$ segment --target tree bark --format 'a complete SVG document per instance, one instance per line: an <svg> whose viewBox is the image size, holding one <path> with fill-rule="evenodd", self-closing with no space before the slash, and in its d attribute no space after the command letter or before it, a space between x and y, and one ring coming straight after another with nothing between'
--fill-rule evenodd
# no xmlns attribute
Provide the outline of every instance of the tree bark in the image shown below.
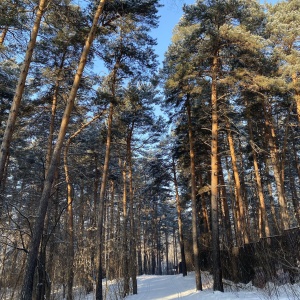
<svg viewBox="0 0 300 300"><path fill-rule="evenodd" d="M74 79L62 120L56 144L54 149L49 167L49 170L46 177L42 194L40 201L37 217L34 227L33 234L31 241L23 282L20 300L28 300L32 298L33 282L38 253L42 232L43 232L45 216L47 211L51 190L58 162L70 117L74 104L74 102L86 62L88 54L95 36L98 21L101 14L106 0L100 0L99 4L94 16L93 23L83 49L78 67Z"/></svg>
<svg viewBox="0 0 300 300"><path fill-rule="evenodd" d="M128 233L127 235L128 227L128 219L127 198L127 165L126 160L123 164L123 168L122 172L123 176L123 234L122 238L123 238L122 259L123 264L122 265L123 287L123 296L124 298L129 295L130 287L130 276L129 272L128 241Z"/></svg>
<svg viewBox="0 0 300 300"><path fill-rule="evenodd" d="M217 83L218 61L218 57L216 53L213 58L212 71L211 95L212 113L212 130L211 153L211 211L212 233L212 260L213 277L214 281L213 288L216 291L223 291L222 275L219 244L219 226L218 203L218 138L218 116L217 93Z"/></svg>
<svg viewBox="0 0 300 300"><path fill-rule="evenodd" d="M67 241L68 239L67 246L67 264L66 262L67 268L67 300L73 300L73 288L74 272L73 265L75 252L74 254L74 231L73 208L73 189L69 174L68 159L67 161L69 147L71 140L70 138L67 142L64 153L64 160L65 178L67 185Z"/></svg>
<svg viewBox="0 0 300 300"><path fill-rule="evenodd" d="M57 107L57 103L58 93L60 85L60 76L63 69L65 58L66 53L64 52L59 68L52 97L51 116L50 118L49 133L47 144L46 162L45 165L45 178L48 171L51 159L53 147L52 146L54 133L55 123L55 119Z"/></svg>
<svg viewBox="0 0 300 300"><path fill-rule="evenodd" d="M4 26L6 27L4 28L0 37L0 46L4 45L3 44L8 31L8 26Z"/></svg>
<svg viewBox="0 0 300 300"><path fill-rule="evenodd" d="M270 104L266 102L268 100L264 99L263 106L265 118L266 136L270 152L270 158L271 158L274 175L277 191L278 200L280 208L281 230L285 230L289 228L289 220L287 210L287 205L286 203L284 187L282 175L280 171L280 165L277 146L275 140L276 137L274 127L272 123L272 116L270 110Z"/></svg>
<svg viewBox="0 0 300 300"><path fill-rule="evenodd" d="M107 135L105 155L104 165L103 170L100 190L99 201L99 216L97 230L97 235L99 239L98 250L98 263L97 270L98 270L96 286L96 300L103 300L102 283L103 272L102 259L102 253L104 249L103 244L103 230L104 204L104 200L106 188L109 169L110 153L111 149L112 129L112 125L114 110L114 104L110 103L109 113L107 123Z"/></svg>
<svg viewBox="0 0 300 300"><path fill-rule="evenodd" d="M298 120L299 123L300 121L300 93L298 88L297 87L299 84L299 78L297 74L298 73L294 73L292 76L292 80L294 87L295 85L294 93L294 97L296 104Z"/></svg>
<svg viewBox="0 0 300 300"><path fill-rule="evenodd" d="M226 167L227 175L227 180L229 184L229 196L231 200L232 215L233 223L234 234L234 238L233 243L234 241L236 246L238 244L237 239L237 220L238 216L237 207L235 202L236 198L234 194L233 188L234 184L232 183L231 174L228 161L228 156L225 156Z"/></svg>
<svg viewBox="0 0 300 300"><path fill-rule="evenodd" d="M198 235L197 212L196 197L196 193L195 160L194 143L194 139L192 131L191 110L190 103L189 94L187 94L186 104L188 121L188 130L189 140L190 152L189 150L190 156L190 161L191 183L191 189L192 211L192 227L193 249L193 256L195 272L196 286L196 290L202 290L202 286L200 266L199 256Z"/></svg>
<svg viewBox="0 0 300 300"><path fill-rule="evenodd" d="M173 156L172 161L173 180L174 184L176 201L177 212L178 226L179 237L180 249L181 258L182 266L182 270L183 276L187 276L187 272L185 254L184 239L183 230L182 211L181 203L178 190L178 185L176 171L176 167L174 158Z"/></svg>
<svg viewBox="0 0 300 300"><path fill-rule="evenodd" d="M268 219L266 211L265 200L264 198L262 182L259 168L258 161L257 153L254 146L254 137L252 127L251 117L247 115L248 119L248 128L250 140L251 149L252 149L253 162L255 177L257 189L257 192L259 200L259 208L258 224L259 238L271 236L270 235L270 231Z"/></svg>
<svg viewBox="0 0 300 300"><path fill-rule="evenodd" d="M218 163L220 183L221 187L220 188L221 208L223 218L224 222L224 227L226 231L226 239L228 248L230 249L232 248L234 243L233 244L232 228L231 226L230 215L227 200L226 186L223 173L223 170L220 157L218 157Z"/></svg>
<svg viewBox="0 0 300 300"><path fill-rule="evenodd" d="M266 155L265 156L264 158L265 162L265 171L264 169L265 176L267 179L267 187L269 198L271 213L273 225L273 234L277 234L276 235L280 233L280 227L278 221L279 219L277 215L274 199L273 193L272 184L270 180L269 162Z"/></svg>
<svg viewBox="0 0 300 300"><path fill-rule="evenodd" d="M245 244L249 243L249 239L248 234L246 228L245 214L244 207L244 201L241 189L241 184L238 170L234 144L233 138L231 132L230 126L228 118L226 118L226 121L227 137L230 151L232 167L234 178L235 187L236 203L238 210L237 229L238 233L237 231L238 237L237 235L238 246L242 246L244 242Z"/></svg>
<svg viewBox="0 0 300 300"><path fill-rule="evenodd" d="M104 249L102 237L103 233L103 222L104 204L104 200L106 189L108 175L109 169L109 165L111 148L112 132L112 126L114 111L114 103L110 102L109 112L108 116L107 125L107 134L104 165L102 177L100 190L99 201L99 216L97 229L97 233L99 238L98 253L98 264L97 268L98 272L96 286L96 300L103 300L102 283L103 272L102 259L102 253ZM111 83L112 84L111 89L113 99L115 99L115 93L117 78L117 72L120 66L120 58L118 58L116 62L112 72Z"/></svg>
<svg viewBox="0 0 300 300"><path fill-rule="evenodd" d="M35 46L38 33L40 27L40 23L43 15L47 7L48 0L40 0L34 24L32 29L29 43L28 43L24 61L22 66L21 71L18 82L16 88L15 93L11 107L6 126L4 134L2 141L0 153L0 188L3 180L5 166L7 159L14 129L24 90L27 76L29 69L32 57L33 51Z"/></svg>
<svg viewBox="0 0 300 300"><path fill-rule="evenodd" d="M296 184L295 183L295 179L292 173L291 168L292 170L291 163L292 165L291 161L288 161L288 169L289 173L288 175L289 179L289 183L292 197L292 201L294 209L295 217L298 223L298 227L300 224L300 211L299 198L297 194Z"/></svg>
<svg viewBox="0 0 300 300"><path fill-rule="evenodd" d="M130 267L130 271L132 282L132 292L133 294L137 294L137 265L136 242L136 233L134 213L134 195L133 188L132 155L131 144L134 126L134 121L131 125L130 131L129 131L127 139L127 150L129 177L129 190L130 212L130 234L131 232L130 239L130 254L131 260Z"/></svg>

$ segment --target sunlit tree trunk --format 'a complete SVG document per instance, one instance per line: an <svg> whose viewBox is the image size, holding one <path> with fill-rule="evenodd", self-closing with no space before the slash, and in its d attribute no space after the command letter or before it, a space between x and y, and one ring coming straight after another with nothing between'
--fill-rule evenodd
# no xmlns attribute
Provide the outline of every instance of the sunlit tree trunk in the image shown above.
<svg viewBox="0 0 300 300"><path fill-rule="evenodd" d="M212 234L212 261L213 277L214 281L213 288L216 291L223 291L222 274L221 267L219 237L219 228L218 199L219 199L218 194L218 142L218 115L217 92L217 84L218 62L218 57L216 53L213 57L213 61L211 73L212 80L211 85L211 93L212 115L212 128L211 151L211 212Z"/></svg>
<svg viewBox="0 0 300 300"><path fill-rule="evenodd" d="M0 38L0 46L3 45L4 41L8 31L8 26L5 26L5 27L2 31Z"/></svg>
<svg viewBox="0 0 300 300"><path fill-rule="evenodd" d="M11 107L2 141L0 152L0 187L2 184L5 166L7 159L10 145L14 129L24 90L27 76L32 58L34 48L35 48L36 41L42 17L47 7L48 0L40 0L38 7L34 24L31 33L30 40L28 43L24 61L22 66L21 71L18 82L16 88L15 93Z"/></svg>
<svg viewBox="0 0 300 300"><path fill-rule="evenodd" d="M237 238L239 247L240 246L242 246L244 242L245 243L249 243L249 239L248 234L246 229L246 225L244 205L244 201L241 188L241 184L237 165L237 161L235 152L234 143L232 136L229 121L226 117L226 121L227 137L230 151L232 167L234 178L235 186L236 204L238 209L237 230L238 237Z"/></svg>
<svg viewBox="0 0 300 300"><path fill-rule="evenodd" d="M32 298L33 284L33 280L37 261L38 251L44 226L44 222L54 178L60 154L69 122L70 117L74 104L74 102L87 59L88 54L95 36L96 31L99 18L103 10L105 0L101 0L95 13L92 26L84 46L71 90L68 98L67 103L61 124L57 140L44 184L42 195L40 201L37 217L34 227L28 255L21 293L21 300L28 300Z"/></svg>
<svg viewBox="0 0 300 300"><path fill-rule="evenodd" d="M49 134L47 144L46 162L45 165L45 178L48 171L51 159L53 147L52 145L53 143L54 132L55 126L55 121L57 106L58 98L58 94L60 83L61 78L60 78L63 68L66 53L63 53L63 57L62 57L58 72L52 97L51 114L49 128Z"/></svg>
<svg viewBox="0 0 300 300"><path fill-rule="evenodd" d="M221 209L224 225L224 226L226 233L226 237L227 245L230 249L233 245L233 240L231 224L230 217L229 209L227 201L226 185L225 183L221 161L221 157L218 157L219 176L220 180L220 191L221 205Z"/></svg>

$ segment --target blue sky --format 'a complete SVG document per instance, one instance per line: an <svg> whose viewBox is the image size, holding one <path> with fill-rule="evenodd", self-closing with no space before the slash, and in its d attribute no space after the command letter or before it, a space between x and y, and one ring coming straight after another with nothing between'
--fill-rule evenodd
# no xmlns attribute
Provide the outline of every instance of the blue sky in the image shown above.
<svg viewBox="0 0 300 300"><path fill-rule="evenodd" d="M184 4L194 4L197 0L160 0L165 5L159 9L159 15L161 16L159 22L159 27L153 30L151 34L153 37L157 39L157 43L156 52L159 56L159 61L162 62L164 58L164 53L166 52L171 41L172 33L173 29L178 22L183 13L182 8ZM269 0L267 1L259 1L262 3L275 3L279 0Z"/></svg>

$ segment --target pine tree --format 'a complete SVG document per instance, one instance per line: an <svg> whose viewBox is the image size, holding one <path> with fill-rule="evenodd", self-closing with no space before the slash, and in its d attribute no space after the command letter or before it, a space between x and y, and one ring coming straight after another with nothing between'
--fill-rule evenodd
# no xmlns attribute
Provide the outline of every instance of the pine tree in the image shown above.
<svg viewBox="0 0 300 300"><path fill-rule="evenodd" d="M35 46L39 28L42 17L47 7L48 0L41 0L38 7L34 24L32 28L30 40L28 44L24 60L19 78L15 92L14 98L12 104L8 118L6 128L3 136L0 153L0 185L4 184L3 183L3 178L5 165L7 161L8 154L13 132L22 98L27 76L29 69L32 57L33 51Z"/></svg>

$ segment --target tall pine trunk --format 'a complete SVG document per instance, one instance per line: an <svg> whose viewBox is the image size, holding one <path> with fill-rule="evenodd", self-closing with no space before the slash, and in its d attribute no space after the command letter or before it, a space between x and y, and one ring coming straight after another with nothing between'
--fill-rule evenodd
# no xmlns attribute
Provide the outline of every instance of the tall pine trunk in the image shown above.
<svg viewBox="0 0 300 300"><path fill-rule="evenodd" d="M60 154L69 122L70 117L74 104L74 102L86 62L88 54L95 36L96 31L99 18L102 13L104 6L106 0L100 0L99 4L94 16L93 23L84 46L80 59L76 74L75 75L73 85L70 92L67 103L62 120L56 144L54 149L46 178L44 184L43 191L41 197L36 221L34 225L33 233L30 245L21 293L21 300L28 300L32 298L33 284L35 269L37 262L38 250L40 245L41 237L43 232L45 216L47 211L52 185L57 167Z"/></svg>
<svg viewBox="0 0 300 300"><path fill-rule="evenodd" d="M234 143L228 118L226 118L227 137L230 151L232 168L233 172L235 187L236 202L238 215L237 222L237 235L238 246L242 246L245 243L249 243L249 239L247 230L246 229L246 222L245 217L244 202L240 178L237 164L237 160L235 150Z"/></svg>
<svg viewBox="0 0 300 300"><path fill-rule="evenodd" d="M130 272L132 283L132 292L133 294L137 294L137 267L136 234L135 220L134 215L135 217L134 210L134 195L133 188L132 155L131 144L133 132L134 124L133 122L127 140L127 153L128 161L129 189L130 211L130 267Z"/></svg>
<svg viewBox="0 0 300 300"><path fill-rule="evenodd" d="M252 152L253 160L254 173L255 175L256 187L259 201L258 216L258 226L259 238L271 236L270 235L270 231L268 219L266 211L265 199L264 196L262 182L259 167L257 154L256 150L254 146L254 137L253 133L251 117L248 115L248 128L250 139L250 143Z"/></svg>
<svg viewBox="0 0 300 300"><path fill-rule="evenodd" d="M223 173L223 170L220 157L218 157L218 163L220 183L221 187L220 188L221 208L222 215L223 219L224 229L225 227L226 235L227 247L230 249L234 245L232 233L232 228L230 219L229 206L228 208L227 197L226 186Z"/></svg>
<svg viewBox="0 0 300 300"><path fill-rule="evenodd" d="M289 228L289 219L287 211L287 207L284 188L284 183L281 172L280 167L281 167L278 154L278 149L276 143L276 138L275 131L272 120L271 107L269 103L267 103L267 99L264 99L263 104L264 113L265 119L266 134L266 138L268 143L274 176L276 185L278 201L280 207L281 231Z"/></svg>
<svg viewBox="0 0 300 300"><path fill-rule="evenodd" d="M69 148L73 139L78 135L87 127L93 122L99 118L103 114L98 114L89 121L82 125L75 133L71 135L67 141L65 146L63 159L64 161L65 179L67 186L67 246L67 252L68 258L66 263L67 279L67 300L73 300L73 292L74 270L74 260L75 256L74 247L74 229L73 206L73 188L69 172L68 159L69 152ZM97 179L97 173L96 176Z"/></svg>
<svg viewBox="0 0 300 300"><path fill-rule="evenodd" d="M114 110L114 104L110 103L109 113L107 123L107 135L106 144L105 157L102 176L100 191L99 200L99 215L98 220L97 233L99 241L98 248L98 262L97 271L96 294L96 300L103 300L102 280L103 276L102 255L104 249L103 244L103 230L104 204L104 200L107 182L109 168L110 154L111 149L112 129L112 125Z"/></svg>
<svg viewBox="0 0 300 300"><path fill-rule="evenodd" d="M224 291L223 289L222 276L219 243L219 229L218 198L218 131L218 116L217 93L217 83L218 61L218 57L216 53L213 58L212 71L211 95L212 113L212 129L211 152L211 212L212 234L212 261L213 277L214 281L213 288L216 291Z"/></svg>
<svg viewBox="0 0 300 300"><path fill-rule="evenodd" d="M176 171L176 167L174 158L173 156L172 161L173 180L175 191L176 202L177 214L178 226L179 238L180 250L182 266L182 270L183 276L187 276L187 272L185 254L184 240L183 229L182 212L182 208L178 190L178 185Z"/></svg>
<svg viewBox="0 0 300 300"><path fill-rule="evenodd" d="M54 133L55 125L55 120L58 101L58 95L60 84L61 77L60 79L60 77L63 70L63 68L65 60L66 52L64 52L62 57L57 76L53 93L52 97L51 114L49 128L49 134L47 144L46 162L45 165L45 177L46 177L49 167L51 159L53 148L52 146L53 142Z"/></svg>
<svg viewBox="0 0 300 300"><path fill-rule="evenodd" d="M199 255L198 236L197 211L196 198L196 188L195 165L194 139L192 131L191 110L190 103L189 94L187 94L186 104L188 121L188 130L189 140L190 152L189 150L190 156L190 161L191 183L191 189L192 211L192 228L193 250L193 257L195 272L196 286L196 290L202 290L202 286Z"/></svg>
<svg viewBox="0 0 300 300"><path fill-rule="evenodd" d="M28 43L24 61L22 66L21 71L18 82L16 87L15 94L13 100L8 118L7 123L2 141L0 152L0 187L3 181L4 171L8 156L10 144L11 142L14 129L24 90L29 69L32 58L34 48L35 48L38 32L40 27L40 23L43 15L47 7L48 0L40 0L36 15L35 21L31 33L30 40Z"/></svg>
<svg viewBox="0 0 300 300"><path fill-rule="evenodd" d="M265 164L264 175L266 179L267 177L267 189L269 198L271 214L273 225L273 235L276 234L276 235L280 233L279 219L277 215L274 198L273 193L272 183L270 179L271 175L270 176L269 165L269 161L266 155L265 154L264 161L265 159Z"/></svg>

